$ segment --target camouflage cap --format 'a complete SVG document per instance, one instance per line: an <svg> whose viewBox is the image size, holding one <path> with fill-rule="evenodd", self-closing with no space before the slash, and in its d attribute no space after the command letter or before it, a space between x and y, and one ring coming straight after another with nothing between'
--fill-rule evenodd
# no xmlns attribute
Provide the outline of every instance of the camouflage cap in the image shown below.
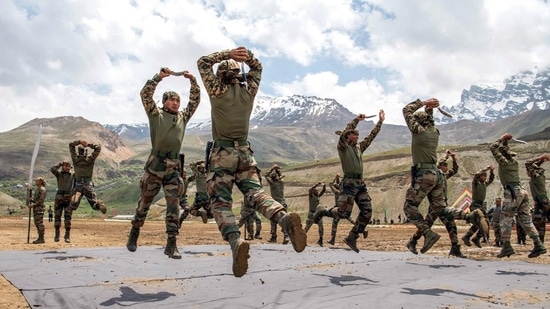
<svg viewBox="0 0 550 309"><path fill-rule="evenodd" d="M180 96L176 92L172 91L168 91L164 93L162 99L162 104L164 104L167 100L172 99L177 99L178 101L180 100Z"/></svg>
<svg viewBox="0 0 550 309"><path fill-rule="evenodd" d="M232 59L228 59L230 60L225 60L221 62L220 63L217 68L216 73L217 76L218 74L219 73L224 71L235 70L240 70L239 64L234 60Z"/></svg>

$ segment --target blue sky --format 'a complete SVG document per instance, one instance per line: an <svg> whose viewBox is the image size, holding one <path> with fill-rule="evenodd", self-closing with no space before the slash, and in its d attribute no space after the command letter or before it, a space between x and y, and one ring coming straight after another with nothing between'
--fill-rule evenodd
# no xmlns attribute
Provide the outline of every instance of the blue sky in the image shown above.
<svg viewBox="0 0 550 309"><path fill-rule="evenodd" d="M400 110L404 104L417 98L437 97L446 106L458 104L462 90L479 83L498 83L519 71L550 66L550 5L544 0L396 0L392 1L296 0L263 1L259 0L190 0L76 1L68 0L46 1L0 1L0 63L0 101L3 111L0 115L0 132L8 131L35 118L66 116L81 116L103 124L144 123L146 118L139 99L139 92L145 81L156 73L162 65L177 71L187 69L197 76L196 61L201 55L245 45L263 62L264 71L260 94L278 97L296 94L333 98L355 113L372 114L383 108L386 112L387 123L404 124ZM156 97L158 101L165 90L174 90L187 97L190 83L182 77L168 77L158 86ZM208 96L203 92L201 105L194 117L199 119L209 118Z"/></svg>

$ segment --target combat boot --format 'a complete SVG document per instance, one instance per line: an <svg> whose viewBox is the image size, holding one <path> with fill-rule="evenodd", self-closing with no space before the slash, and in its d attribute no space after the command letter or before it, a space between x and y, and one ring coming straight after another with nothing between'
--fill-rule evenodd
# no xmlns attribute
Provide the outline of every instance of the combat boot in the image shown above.
<svg viewBox="0 0 550 309"><path fill-rule="evenodd" d="M488 237L489 235L489 226L487 221L483 213L480 209L475 209L475 210L471 212L466 215L466 220L467 222L472 224L477 227L484 237Z"/></svg>
<svg viewBox="0 0 550 309"><path fill-rule="evenodd" d="M359 237L359 235L352 231L350 231L348 235L343 240L354 252L359 253L359 248L358 250L357 246L356 242Z"/></svg>
<svg viewBox="0 0 550 309"><path fill-rule="evenodd" d="M254 236L255 239L260 239L261 241L262 237L263 236L261 236L259 231L257 231Z"/></svg>
<svg viewBox="0 0 550 309"><path fill-rule="evenodd" d="M60 229L59 227L55 227L54 243L55 242L59 242L60 238Z"/></svg>
<svg viewBox="0 0 550 309"><path fill-rule="evenodd" d="M499 258L505 257L510 257L510 255L516 254L510 243L510 241L504 241L502 244L502 248L500 252L497 256Z"/></svg>
<svg viewBox="0 0 550 309"><path fill-rule="evenodd" d="M270 243L276 243L277 241L277 236L275 235L271 235L270 239L267 241Z"/></svg>
<svg viewBox="0 0 550 309"><path fill-rule="evenodd" d="M249 250L250 244L241 239L238 233L232 233L228 235L228 239L232 252L233 261L232 270L235 277L241 277L247 272L248 266Z"/></svg>
<svg viewBox="0 0 550 309"><path fill-rule="evenodd" d="M424 235L425 239L424 244L420 251L421 253L425 253L426 252L439 240L441 236L435 232L429 229L424 233Z"/></svg>
<svg viewBox="0 0 550 309"><path fill-rule="evenodd" d="M198 212L201 217L203 223L205 224L207 223L209 218L208 217L207 212L204 210L198 210Z"/></svg>
<svg viewBox="0 0 550 309"><path fill-rule="evenodd" d="M477 235L471 239L472 243L474 243L478 248L482 248L480 240L481 240L481 237Z"/></svg>
<svg viewBox="0 0 550 309"><path fill-rule="evenodd" d="M467 258L467 256L466 256L461 253L460 246L459 244L452 244L452 246L449 253L450 256L455 256L461 258Z"/></svg>
<svg viewBox="0 0 550 309"><path fill-rule="evenodd" d="M287 236L289 235L284 235L282 243L284 245L288 244L290 241L289 237Z"/></svg>
<svg viewBox="0 0 550 309"><path fill-rule="evenodd" d="M321 247L323 247L323 239L321 236L318 240L317 244Z"/></svg>
<svg viewBox="0 0 550 309"><path fill-rule="evenodd" d="M337 236L333 234L328 242L330 245L335 245L335 236Z"/></svg>
<svg viewBox="0 0 550 309"><path fill-rule="evenodd" d="M107 208L105 204L102 200L97 200L97 202L95 206L98 207L93 209L100 210L102 214L106 214L107 210Z"/></svg>
<svg viewBox="0 0 550 309"><path fill-rule="evenodd" d="M169 258L177 259L181 259L182 257L179 252L177 247L176 240L176 236L168 236L167 241L167 242L164 253L166 256L167 254Z"/></svg>
<svg viewBox="0 0 550 309"><path fill-rule="evenodd" d="M43 234L39 234L38 238L31 243L36 244L41 244L45 243L44 236Z"/></svg>
<svg viewBox="0 0 550 309"><path fill-rule="evenodd" d="M66 229L65 233L64 238L65 243L70 243L70 229Z"/></svg>
<svg viewBox="0 0 550 309"><path fill-rule="evenodd" d="M528 258L534 258L540 256L541 254L545 254L547 253L547 249L546 249L541 241L538 238L534 240L535 244L533 250L528 254Z"/></svg>
<svg viewBox="0 0 550 309"><path fill-rule="evenodd" d="M128 240L126 245L127 249L131 252L135 252L137 249L137 241L140 233L140 229L135 227L132 227L128 237Z"/></svg>
<svg viewBox="0 0 550 309"><path fill-rule="evenodd" d="M470 235L468 234L466 234L461 238L465 245L467 246L471 246L470 237Z"/></svg>
<svg viewBox="0 0 550 309"><path fill-rule="evenodd" d="M418 253L417 249L416 248L417 243L417 239L413 237L408 241L408 242L406 246L413 254L417 255Z"/></svg>
<svg viewBox="0 0 550 309"><path fill-rule="evenodd" d="M305 248L307 244L307 236L302 227L301 220L300 216L296 213L284 213L279 219L278 221L282 228L284 234L288 236L296 252L302 252Z"/></svg>

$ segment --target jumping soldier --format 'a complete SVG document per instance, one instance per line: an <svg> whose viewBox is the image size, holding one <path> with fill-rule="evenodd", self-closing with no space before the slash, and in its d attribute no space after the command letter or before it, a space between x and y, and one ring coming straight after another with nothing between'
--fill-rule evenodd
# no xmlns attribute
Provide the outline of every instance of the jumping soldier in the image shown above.
<svg viewBox="0 0 550 309"><path fill-rule="evenodd" d="M61 219L63 214L65 230L64 242L70 243L70 238L71 222L73 209L71 206L72 188L74 181L74 175L71 164L65 160L53 166L50 170L52 174L56 177L57 183L57 188L54 205L54 228L55 230L54 241L59 242L60 235Z"/></svg>
<svg viewBox="0 0 550 309"><path fill-rule="evenodd" d="M283 181L284 175L282 175L281 169L276 163L266 175L265 179L266 179L269 185L270 189L270 193L274 200L278 202L283 206L285 210L288 210L288 206L285 199L284 192L284 183ZM270 221L270 231L271 237L268 241L272 243L277 243L277 222ZM288 244L289 238L287 234L283 230L283 235L284 235L282 244Z"/></svg>
<svg viewBox="0 0 550 309"><path fill-rule="evenodd" d="M547 251L540 239L538 232L533 224L529 209L530 208L528 194L526 190L521 186L519 174L519 164L515 157L518 155L514 152L511 152L508 145L513 136L509 133L505 133L498 139L490 145L490 150L499 166L498 172L500 180L504 190L504 195L503 210L501 218L501 230L503 246L497 257L501 258L515 254L510 242L512 226L514 215L517 215L517 224L522 226L526 233L534 241L534 247L527 257L534 258L546 253Z"/></svg>
<svg viewBox="0 0 550 309"><path fill-rule="evenodd" d="M306 224L304 230L306 234L314 223L316 211L319 209L327 210L322 206L320 206L320 199L326 191L326 184L319 182L310 188L308 192L309 208L308 216L306 220ZM323 245L323 240L324 230L322 217L315 222L318 226L319 238L317 244L322 247ZM322 189L320 190L316 188L322 185Z"/></svg>
<svg viewBox="0 0 550 309"><path fill-rule="evenodd" d="M550 215L550 205L546 187L546 183L544 171L546 171L540 166L545 162L550 161L550 154L544 154L528 160L525 164L527 174L530 178L529 183L531 194L534 201L533 216L533 223L538 231L541 242L544 242L546 227L546 222Z"/></svg>
<svg viewBox="0 0 550 309"><path fill-rule="evenodd" d="M470 211L474 211L479 209L483 213L486 218L487 211L484 206L486 195L487 187L493 183L495 176L494 171L494 167L491 165L485 168L480 170L474 174L471 187L472 197L472 202L470 206ZM461 238L466 246L471 246L471 241L479 248L481 248L481 239L485 237L483 232L476 225L472 225L463 237ZM489 171L489 177L487 180L487 171ZM475 233L475 236L470 241L470 239Z"/></svg>
<svg viewBox="0 0 550 309"><path fill-rule="evenodd" d="M288 213L281 204L265 193L261 186L255 160L248 139L249 123L255 97L259 89L262 70L262 65L252 52L244 47L240 47L230 50L225 50L201 57L197 62L198 68L210 99L211 107L213 146L208 164L207 189L215 219L224 240L228 241L233 254L233 274L237 277L243 276L248 269L249 243L240 238L240 234L232 208L232 190L234 183L250 203L251 210L257 210L268 219L277 221L288 235L296 252L303 252L307 243L307 237L302 228L300 215L293 213ZM243 61L250 69L249 73L244 72L244 64L242 74L237 62ZM216 73L214 75L213 66L219 62Z"/></svg>
<svg viewBox="0 0 550 309"><path fill-rule="evenodd" d="M140 181L141 194L135 212L126 247L131 252L135 252L137 248L137 242L141 228L144 224L149 210L154 198L163 187L166 203L166 215L165 220L167 241L164 252L169 258L181 259L176 242L176 237L179 233L179 223L178 208L181 195L183 191L183 181L180 172L183 168L180 158L180 150L183 142L186 125L196 110L200 102L200 89L195 77L187 71L182 72L183 77L190 80L191 85L188 104L186 108L180 111L180 95L173 91L168 91L163 94L162 99L163 108L158 108L154 100L153 96L157 86L163 79L176 73L165 67L145 83L140 93L141 100L149 121L152 150L144 167L144 172Z"/></svg>
<svg viewBox="0 0 550 309"><path fill-rule="evenodd" d="M207 223L209 218L214 218L209 204L209 200L206 188L206 179L205 160L200 160L189 164L189 166L193 172L194 177L196 185L196 191L195 198L193 204L190 209L190 214L202 218L203 223Z"/></svg>

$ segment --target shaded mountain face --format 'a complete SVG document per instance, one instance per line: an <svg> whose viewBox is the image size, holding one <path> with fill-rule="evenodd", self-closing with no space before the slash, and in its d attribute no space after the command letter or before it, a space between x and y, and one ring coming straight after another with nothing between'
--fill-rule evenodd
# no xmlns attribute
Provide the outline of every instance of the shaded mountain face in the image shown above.
<svg viewBox="0 0 550 309"><path fill-rule="evenodd" d="M550 109L550 68L538 71L525 71L507 78L501 83L496 84L472 85L469 90L462 91L460 104L450 107L443 107L453 114L454 118L451 119L437 115L439 123L449 123L462 120L473 120L479 122L491 122L517 115L533 110L546 110Z"/></svg>

